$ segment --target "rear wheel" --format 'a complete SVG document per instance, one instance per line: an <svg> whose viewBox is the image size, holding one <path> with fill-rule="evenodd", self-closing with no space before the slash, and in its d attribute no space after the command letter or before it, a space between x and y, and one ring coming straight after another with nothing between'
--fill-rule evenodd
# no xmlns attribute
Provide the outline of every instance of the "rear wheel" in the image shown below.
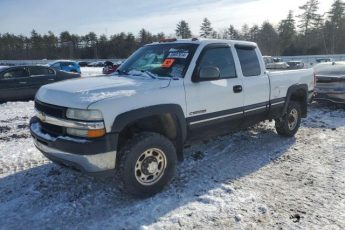
<svg viewBox="0 0 345 230"><path fill-rule="evenodd" d="M282 136L289 137L293 137L297 132L300 126L301 120L301 110L300 103L293 101L291 101L288 107L287 112L284 116L280 118L275 120L275 125L277 133Z"/></svg>
<svg viewBox="0 0 345 230"><path fill-rule="evenodd" d="M146 132L139 134L130 141L119 153L119 171L120 179L122 180L124 189L131 194L138 197L148 197L153 195L162 190L166 184L168 184L175 174L177 160L175 147L170 140L159 134Z"/></svg>

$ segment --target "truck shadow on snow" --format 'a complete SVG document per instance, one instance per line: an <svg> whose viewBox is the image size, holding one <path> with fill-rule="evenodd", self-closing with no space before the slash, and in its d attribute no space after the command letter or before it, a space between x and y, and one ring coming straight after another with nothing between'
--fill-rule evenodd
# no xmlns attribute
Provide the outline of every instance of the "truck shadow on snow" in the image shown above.
<svg viewBox="0 0 345 230"><path fill-rule="evenodd" d="M142 226L148 226L167 216L172 211L194 202L206 205L213 203L216 196L230 195L240 188L233 185L236 180L254 173L266 165L277 163L281 157L296 142L294 138L282 138L275 133L272 123L261 123L253 128L231 135L224 136L195 144L185 149L186 160L179 165L176 177L164 191L151 198L142 200L133 198L120 191L116 179L102 179L90 177L53 164L48 164L10 175L0 179L0 221L3 227L11 229L23 228L29 225L33 228L67 228L136 229ZM193 209L188 215L193 216Z"/></svg>

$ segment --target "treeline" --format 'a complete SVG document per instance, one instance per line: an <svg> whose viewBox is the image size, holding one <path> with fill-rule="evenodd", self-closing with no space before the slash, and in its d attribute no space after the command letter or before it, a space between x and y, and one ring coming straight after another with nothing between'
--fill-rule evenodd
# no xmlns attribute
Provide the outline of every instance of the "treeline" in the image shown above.
<svg viewBox="0 0 345 230"><path fill-rule="evenodd" d="M83 36L80 36L76 34L71 34L67 31L63 32L58 36L50 31L46 34L42 35L33 30L30 37L19 35L19 36L7 33L2 35L0 33L0 60L47 59L93 59L126 58L140 46L154 41L158 41L164 38L164 34L153 35L144 29L142 29L137 37L130 33L123 33L115 34L109 37L102 35L98 37L93 31Z"/></svg>
<svg viewBox="0 0 345 230"><path fill-rule="evenodd" d="M191 30L188 23L184 19L178 23L175 31L178 38L190 38L195 37L228 39L253 41L259 44L263 54L275 56L284 55L306 55L329 54L345 54L345 48L345 5L343 0L335 0L329 10L323 14L319 14L319 0L308 0L304 5L300 6L301 14L297 15L290 11L286 18L281 21L276 26L269 22L265 22L261 25L254 25L250 26L246 24L239 29L230 24L228 28L221 29L217 31L213 29L211 22L206 18L202 22L199 35L195 36ZM17 35L6 33L0 35L0 60L13 59L13 60L26 59L91 59L98 58L102 59L117 58L126 58L135 50L139 47L145 44L161 40L167 37L163 33L153 34L143 28L137 35L130 33L120 33L109 36L103 35L98 36L92 32L82 36L65 31L57 35L50 31L46 34L40 35L34 29L29 36Z"/></svg>

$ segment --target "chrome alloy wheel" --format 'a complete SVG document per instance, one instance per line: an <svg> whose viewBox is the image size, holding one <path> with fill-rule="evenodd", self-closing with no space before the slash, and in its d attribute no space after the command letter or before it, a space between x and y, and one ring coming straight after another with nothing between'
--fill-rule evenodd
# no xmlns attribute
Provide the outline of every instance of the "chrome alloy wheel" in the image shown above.
<svg viewBox="0 0 345 230"><path fill-rule="evenodd" d="M159 149L153 148L151 148L142 153L138 159L135 165L134 173L137 180L140 184L147 186L151 185L157 182L164 174L164 172L166 168L167 162L166 157L163 151Z"/></svg>
<svg viewBox="0 0 345 230"><path fill-rule="evenodd" d="M290 112L290 114L288 116L288 126L290 130L294 130L296 127L298 123L298 111L296 109L292 109Z"/></svg>

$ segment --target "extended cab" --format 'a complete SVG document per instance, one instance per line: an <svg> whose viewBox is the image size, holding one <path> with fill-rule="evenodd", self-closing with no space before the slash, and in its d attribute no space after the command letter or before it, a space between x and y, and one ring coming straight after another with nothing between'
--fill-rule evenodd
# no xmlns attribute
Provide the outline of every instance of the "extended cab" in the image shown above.
<svg viewBox="0 0 345 230"><path fill-rule="evenodd" d="M36 95L35 106L37 114L30 122L30 128L36 147L46 156L53 161L91 173L104 173L117 171L126 190L135 196L148 196L159 192L174 177L177 160L183 160L183 147L187 141L208 137L212 134L227 133L269 119L275 120L277 133L282 136L291 137L295 135L300 125L301 119L307 117L307 104L313 93L315 82L312 69L268 73L265 68L265 64L259 49L255 43L239 41L219 40L203 40L194 39L161 42L147 45L135 52L117 71L113 76L82 79L52 84L42 87Z"/></svg>

